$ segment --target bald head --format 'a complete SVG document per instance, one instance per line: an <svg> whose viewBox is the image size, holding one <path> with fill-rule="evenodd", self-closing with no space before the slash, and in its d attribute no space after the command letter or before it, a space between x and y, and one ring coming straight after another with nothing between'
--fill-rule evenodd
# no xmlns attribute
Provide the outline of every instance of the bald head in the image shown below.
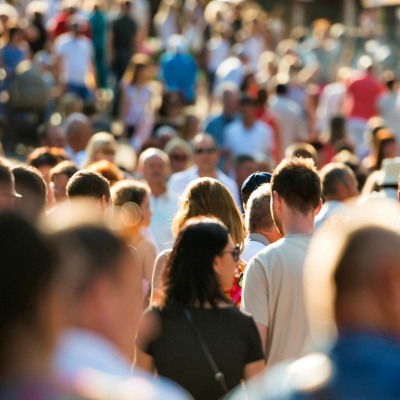
<svg viewBox="0 0 400 400"><path fill-rule="evenodd" d="M92 134L92 126L90 120L84 114L78 113L72 113L66 120L66 131L69 145L76 153L85 149Z"/></svg>
<svg viewBox="0 0 400 400"><path fill-rule="evenodd" d="M170 173L170 161L168 155L160 149L150 148L145 151L140 155L138 163L139 169L145 179L154 191L154 185L165 185L167 177Z"/></svg>

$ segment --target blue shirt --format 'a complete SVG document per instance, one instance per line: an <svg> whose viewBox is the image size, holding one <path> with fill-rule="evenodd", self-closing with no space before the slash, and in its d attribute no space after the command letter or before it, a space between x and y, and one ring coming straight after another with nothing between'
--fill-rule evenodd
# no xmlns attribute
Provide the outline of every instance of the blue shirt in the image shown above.
<svg viewBox="0 0 400 400"><path fill-rule="evenodd" d="M253 385L247 385L249 399L256 400L391 400L400 399L400 340L395 337L386 336L375 332L361 331L341 332L337 341L327 355L322 355L332 367L328 379L317 388L308 392L302 391L298 388L296 382L301 384L311 377L316 375L316 369L308 368L311 355L290 364L286 362L275 366L260 380ZM238 392L228 399L231 400L239 399ZM296 363L297 372L293 372L293 367Z"/></svg>
<svg viewBox="0 0 400 400"><path fill-rule="evenodd" d="M209 134L213 136L219 146L223 145L223 139L224 139L223 135L225 127L235 119L235 117L231 118L229 118L223 113L220 114L220 115L213 118L208 122L204 130L204 132Z"/></svg>
<svg viewBox="0 0 400 400"><path fill-rule="evenodd" d="M162 77L167 85L168 90L175 90L181 92L184 96L187 102L193 103L195 98L195 88L197 69L197 65L193 57L189 54L185 54L165 52L160 59L160 63L162 70Z"/></svg>

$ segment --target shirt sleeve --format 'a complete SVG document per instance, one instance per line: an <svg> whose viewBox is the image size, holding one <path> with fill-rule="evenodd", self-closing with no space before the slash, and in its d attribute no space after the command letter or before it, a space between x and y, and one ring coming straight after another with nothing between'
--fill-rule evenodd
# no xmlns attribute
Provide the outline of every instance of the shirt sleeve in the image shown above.
<svg viewBox="0 0 400 400"><path fill-rule="evenodd" d="M253 316L255 322L260 323L268 327L269 325L269 285L264 267L260 261L259 256L255 256L248 264L244 274L243 289L242 293L241 310L250 314Z"/></svg>
<svg viewBox="0 0 400 400"><path fill-rule="evenodd" d="M252 318L249 318L249 342L248 353L245 362L247 364L257 361L266 359L263 353L261 339L257 328Z"/></svg>

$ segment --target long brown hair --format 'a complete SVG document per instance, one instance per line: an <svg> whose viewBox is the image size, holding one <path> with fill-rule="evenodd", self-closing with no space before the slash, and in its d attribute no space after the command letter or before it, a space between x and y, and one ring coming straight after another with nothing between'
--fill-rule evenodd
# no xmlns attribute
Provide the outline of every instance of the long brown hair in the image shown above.
<svg viewBox="0 0 400 400"><path fill-rule="evenodd" d="M210 215L216 217L222 221L227 228L235 244L238 243L243 249L244 239L244 235L243 222L239 212L230 193L225 186L215 179L209 178L199 178L192 182L183 195L181 205L173 221L172 226L173 233L177 235L184 224L191 218L199 216L206 216Z"/></svg>
<svg viewBox="0 0 400 400"><path fill-rule="evenodd" d="M130 60L122 78L122 80L125 84L130 85L136 83L139 70L140 70L146 67L150 64L150 59L147 55L140 53L136 53L138 54L133 55Z"/></svg>

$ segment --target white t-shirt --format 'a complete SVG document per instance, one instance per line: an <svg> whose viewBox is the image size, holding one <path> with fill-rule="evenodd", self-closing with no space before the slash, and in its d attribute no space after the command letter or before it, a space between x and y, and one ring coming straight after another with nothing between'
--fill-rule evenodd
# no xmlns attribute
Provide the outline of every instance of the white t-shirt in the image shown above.
<svg viewBox="0 0 400 400"><path fill-rule="evenodd" d="M221 84L225 82L231 82L237 86L240 87L243 81L244 75L244 67L242 63L239 58L231 56L224 60L218 67L216 71L214 86L213 91L217 93Z"/></svg>
<svg viewBox="0 0 400 400"><path fill-rule="evenodd" d="M303 286L303 273L304 261L313 235L289 235L268 246L254 257L247 266L244 275L241 310L250 313L256 322L268 326L268 331L266 347L266 357L267 367L290 358L299 358L302 353L303 347L309 335L310 331L305 309Z"/></svg>
<svg viewBox="0 0 400 400"><path fill-rule="evenodd" d="M151 218L150 228L158 247L159 251L170 249L173 247L173 240L174 240L171 228L172 221L178 209L179 196L174 192L167 190L164 194L156 198L152 194L150 197L150 207L153 214Z"/></svg>
<svg viewBox="0 0 400 400"><path fill-rule="evenodd" d="M241 259L245 261L248 264L253 257L261 251L265 249L270 243L266 237L259 233L250 233L246 238L244 242L244 249L241 255Z"/></svg>
<svg viewBox="0 0 400 400"><path fill-rule="evenodd" d="M229 56L230 48L229 42L220 38L212 38L206 43L206 47L208 51L208 56L207 71L214 73L222 62Z"/></svg>
<svg viewBox="0 0 400 400"><path fill-rule="evenodd" d="M274 147L274 140L272 128L262 121L255 121L253 125L250 129L246 129L241 120L237 120L227 125L224 131L224 146L230 149L234 156L241 155L252 155L259 152L270 154Z"/></svg>
<svg viewBox="0 0 400 400"><path fill-rule="evenodd" d="M89 39L82 35L76 38L70 33L66 33L59 36L54 43L54 53L62 59L62 73L61 80L65 83L81 86L86 86L84 79L86 75L90 70L91 63L93 59L94 52L92 43Z"/></svg>
<svg viewBox="0 0 400 400"><path fill-rule="evenodd" d="M145 86L139 89L132 85L125 85L124 88L126 100L126 108L125 121L126 125L131 126L136 126L142 119L146 117L147 111L147 107L151 98L151 92L148 87Z"/></svg>

